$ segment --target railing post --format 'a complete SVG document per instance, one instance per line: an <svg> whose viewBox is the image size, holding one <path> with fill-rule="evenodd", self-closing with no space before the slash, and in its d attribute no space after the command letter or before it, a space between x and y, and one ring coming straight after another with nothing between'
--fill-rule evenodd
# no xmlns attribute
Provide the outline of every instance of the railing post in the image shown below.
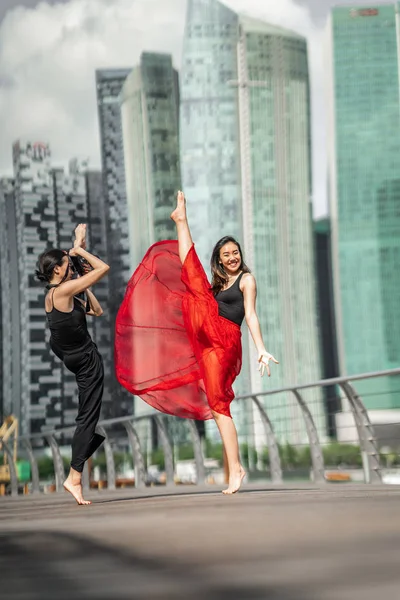
<svg viewBox="0 0 400 600"><path fill-rule="evenodd" d="M40 493L40 484L38 467L36 459L33 452L32 446L29 440L25 438L24 442L28 455L31 468L32 482L32 493L35 494Z"/></svg>
<svg viewBox="0 0 400 600"><path fill-rule="evenodd" d="M116 490L116 481L115 464L113 451L105 428L101 426L97 426L98 432L105 438L103 443L106 461L107 479L107 489L112 490Z"/></svg>
<svg viewBox="0 0 400 600"><path fill-rule="evenodd" d="M361 399L349 381L340 384L341 387L349 401L350 406L352 411L358 434L362 454L364 475L366 483L382 483L382 475L380 461L379 451L373 427L371 423L366 409Z"/></svg>
<svg viewBox="0 0 400 600"><path fill-rule="evenodd" d="M271 478L271 482L277 485L281 485L283 481L281 463L277 441L271 422L261 402L257 396L252 396L252 399L256 405L259 411L266 435L268 448Z"/></svg>
<svg viewBox="0 0 400 600"><path fill-rule="evenodd" d="M308 438L309 440L313 474L314 482L319 484L325 482L325 471L324 460L317 429L314 422L312 415L306 403L299 392L295 388L292 391L302 411L305 422Z"/></svg>
<svg viewBox="0 0 400 600"><path fill-rule="evenodd" d="M167 485L174 485L174 470L173 453L172 448L165 425L163 419L158 415L154 416L156 422L160 438L164 453L165 467L167 481Z"/></svg>
<svg viewBox="0 0 400 600"><path fill-rule="evenodd" d="M196 426L196 423L192 420L187 420L192 439L193 447L194 451L196 468L197 476L197 484L205 484L205 470L204 459L201 442L200 436Z"/></svg>
<svg viewBox="0 0 400 600"><path fill-rule="evenodd" d="M84 464L82 475L82 481L81 479L82 487L83 491L87 492L90 488L90 476L89 472L88 459Z"/></svg>
<svg viewBox="0 0 400 600"><path fill-rule="evenodd" d="M54 469L56 484L56 491L59 492L63 491L63 483L65 479L65 475L64 466L61 454L57 443L54 436L52 434L48 434L44 436L47 440L51 449L53 461Z"/></svg>
<svg viewBox="0 0 400 600"><path fill-rule="evenodd" d="M18 496L18 480L17 473L15 467L14 461L14 457L13 453L8 446L7 443L2 440L0 445L4 450L8 458L8 465L10 474L11 494L13 496Z"/></svg>
<svg viewBox="0 0 400 600"><path fill-rule="evenodd" d="M135 479L135 487L140 488L145 487L146 483L146 479L144 462L142 453L140 443L139 437L131 421L127 421L122 423L123 424L127 432L131 448L134 463Z"/></svg>

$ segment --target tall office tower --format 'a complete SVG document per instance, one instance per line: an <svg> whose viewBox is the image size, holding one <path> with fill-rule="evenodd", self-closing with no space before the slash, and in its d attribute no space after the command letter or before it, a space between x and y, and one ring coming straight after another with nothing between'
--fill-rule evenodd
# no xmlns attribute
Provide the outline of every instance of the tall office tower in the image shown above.
<svg viewBox="0 0 400 600"><path fill-rule="evenodd" d="M187 199L189 219L198 254L204 265L208 266L213 245L221 237L228 234L242 238L243 234L242 227L240 152L238 120L238 99L237 88L232 82L238 78L237 63L238 15L215 0L188 0L181 77L181 111L180 116L181 164L183 185Z"/></svg>
<svg viewBox="0 0 400 600"><path fill-rule="evenodd" d="M4 379L3 352L3 342L2 344L3 336L3 315L2 304L0 300L0 341L1 339L0 348L0 409L0 423L2 423L5 414L4 409L4 394L3 383ZM0 190L0 218L2 215L2 210L1 206L2 200L2 194ZM1 266L1 253L0 255L0 282L1 280L2 271Z"/></svg>
<svg viewBox="0 0 400 600"><path fill-rule="evenodd" d="M400 285L397 273L400 256L400 180L399 22L400 4L393 3L358 9L344 7L332 9L328 27L329 51L329 169L335 301L340 369L342 374L366 373L398 367L400 360L400 321L397 314L400 301ZM356 387L369 409L400 408L400 378L396 377L357 383Z"/></svg>
<svg viewBox="0 0 400 600"><path fill-rule="evenodd" d="M96 71L96 84L99 120L105 209L107 242L109 250L108 257L110 266L109 283L111 292L109 304L111 323L114 324L117 313L123 298L127 283L131 275L131 268L129 254L129 234L123 144L120 99L121 90L131 69L106 69ZM132 396L116 383L112 393L115 407L119 407L120 415L132 413L133 407ZM111 348L114 346L114 331L112 326Z"/></svg>
<svg viewBox="0 0 400 600"><path fill-rule="evenodd" d="M113 360L113 348L112 344L114 323L111 318L110 307L111 290L108 275L95 285L95 293L104 311L102 317L93 320L93 337L103 358L105 375L105 385L102 412L103 418L113 418L121 415L120 409L114 397L114 391L117 385ZM85 181L88 217L88 232L89 250L108 263L108 253L106 227L106 215L102 172L87 170L85 174Z"/></svg>
<svg viewBox="0 0 400 600"><path fill-rule="evenodd" d="M81 222L87 222L86 196L83 182L76 179L71 172L65 173L63 168L53 168L52 172L54 195L55 199L57 242L57 247L68 251L72 246L74 238L74 230L77 224ZM62 408L62 421L64 426L73 425L76 418L77 406L77 391L76 387L75 376L62 365L61 368L61 380L60 384L62 392L61 404ZM91 320L87 319L90 332L92 335L91 324Z"/></svg>
<svg viewBox="0 0 400 600"><path fill-rule="evenodd" d="M299 382L317 381L321 374L316 312L316 292L311 205L311 159L309 79L306 41L299 35L234 13L216 0L189 0L185 35L181 97L181 158L183 185L187 194L195 241L199 240L199 248L203 260L209 257L213 243L224 234L234 234L243 239L246 258L258 281L258 312L267 347L280 361L280 366L274 368L272 381L260 380L256 367L257 357L250 342L250 382L246 391L259 391ZM307 439L299 408L287 398L272 397L264 400L279 437L296 443ZM325 434L325 419L321 392L305 393L321 434ZM244 426L254 425L256 446L264 436L256 411Z"/></svg>
<svg viewBox="0 0 400 600"><path fill-rule="evenodd" d="M178 72L173 68L171 55L143 53L139 64L127 78L121 93L121 102L125 163L128 210L131 269L136 267L151 244L157 241L176 238L175 224L170 220L170 215L176 204L176 194L181 186L179 150L179 85Z"/></svg>
<svg viewBox="0 0 400 600"><path fill-rule="evenodd" d="M179 152L179 81L177 71L173 68L171 55L143 53L141 57L140 63L128 76L122 89L121 103L129 229L131 272L136 268L151 244L157 241L176 238L175 224L169 217L176 204L176 193L181 187ZM135 414L150 411L149 406L139 399L135 397Z"/></svg>
<svg viewBox="0 0 400 600"><path fill-rule="evenodd" d="M12 303L10 291L11 285L10 244L8 227L7 208L7 200L13 189L13 181L5 178L0 180L0 422L12 412L12 402L13 394L12 379L11 375L12 371L12 358L13 354L12 335L12 324L11 313Z"/></svg>
<svg viewBox="0 0 400 600"><path fill-rule="evenodd" d="M74 230L77 224L81 222L87 223L87 249L107 262L106 225L102 179L102 173L89 170L89 160L75 158L70 161L68 174L62 170L53 170L55 187L56 185L57 228L60 248L69 248L74 238ZM104 312L101 318L88 318L88 324L89 330L103 358L105 375L105 387L103 399L102 418L108 417L119 416L119 411L113 402L113 390L116 385L116 380L112 360L113 355L111 342L112 336L111 321L109 307L110 298L108 276L94 286L94 292L99 300ZM76 384L73 376L68 390L71 395L76 396ZM76 418L76 406L73 405L71 413Z"/></svg>
<svg viewBox="0 0 400 600"><path fill-rule="evenodd" d="M22 433L36 432L51 428L71 425L75 421L78 401L75 378L50 351L48 343L49 334L45 323L43 287L35 281L34 274L38 255L53 246L68 250L72 246L75 226L80 222L88 223L88 248L104 257L105 227L101 173L89 171L86 161L71 160L68 173L51 167L50 150L47 144L18 142L13 147L15 180L0 180L0 251L2 330L2 347L7 350L2 356L3 383L3 412L12 412L19 418ZM112 396L109 390L114 373L111 367L110 321L108 315L108 287L105 279L94 290L103 306L105 315L99 319L88 319L89 329L102 354L105 365L105 391L102 416L115 416Z"/></svg>
<svg viewBox="0 0 400 600"><path fill-rule="evenodd" d="M189 223L199 256L208 273L212 247L223 235L231 235L243 241L241 197L240 146L238 119L238 102L237 87L230 83L237 79L237 61L238 15L216 0L188 0L180 81L181 85L180 134L182 183L187 201ZM251 402L236 404L232 405L233 416L238 425L240 441L253 445L252 412ZM248 338L243 336L243 371L235 384L236 395L247 394L250 390L249 349ZM218 439L216 428L208 424L208 435Z"/></svg>
<svg viewBox="0 0 400 600"><path fill-rule="evenodd" d="M20 377L13 377L13 369L17 368L17 374L19 370L19 364L15 362L19 357L16 352L19 351L19 316L15 310L15 304L19 296L17 263L16 256L16 239L14 200L14 180L3 177L0 181L0 278L1 285L0 290L2 327L1 335L2 357L2 377L1 382L3 402L3 415L8 417L13 411L13 401L20 399ZM13 233L10 237L10 228Z"/></svg>
<svg viewBox="0 0 400 600"><path fill-rule="evenodd" d="M12 319L12 366L13 412L19 419L21 433L37 432L43 428L63 425L61 395L62 368L59 361L50 351L47 341L47 334L44 323L43 290L35 281L35 271L37 258L47 247L57 247L56 204L51 167L49 145L42 143L19 142L13 145L13 156L15 183L13 191L8 194L7 203L11 281L10 291Z"/></svg>

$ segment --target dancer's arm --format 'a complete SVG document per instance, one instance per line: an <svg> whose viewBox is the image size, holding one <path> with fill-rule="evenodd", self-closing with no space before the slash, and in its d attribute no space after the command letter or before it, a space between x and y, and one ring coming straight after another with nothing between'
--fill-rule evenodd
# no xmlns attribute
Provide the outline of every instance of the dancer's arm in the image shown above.
<svg viewBox="0 0 400 600"><path fill-rule="evenodd" d="M242 277L241 286L244 298L245 316L246 322L256 347L259 359L261 375L263 376L265 368L266 368L268 376L270 376L269 359L278 364L278 362L266 349L263 340L258 317L256 311L256 302L257 290L256 281L253 275L249 274L246 274Z"/></svg>
<svg viewBox="0 0 400 600"><path fill-rule="evenodd" d="M104 277L110 269L110 267L100 259L91 254L79 246L70 250L69 254L72 256L80 256L85 259L86 259L93 269L88 273L76 279L72 280L66 281L59 286L58 296L63 296L72 297L88 289Z"/></svg>
<svg viewBox="0 0 400 600"><path fill-rule="evenodd" d="M69 256L80 256L86 260L93 269L84 275L76 279L64 282L59 286L58 296L71 297L85 291L105 276L110 268L108 265L98 258L85 250L86 244L86 224L79 224L75 230L75 237L74 246L69 252Z"/></svg>
<svg viewBox="0 0 400 600"><path fill-rule="evenodd" d="M86 295L90 310L87 310L86 315L92 316L99 317L103 315L103 310L98 300L93 292L89 288L84 291ZM86 250L86 225L80 223L75 231L75 238L74 247L80 247ZM86 263L82 265L83 267L84 274L91 273L91 266ZM82 302L86 308L86 304L82 300Z"/></svg>
<svg viewBox="0 0 400 600"><path fill-rule="evenodd" d="M85 292L87 296L87 298L89 302L90 310L85 314L98 317L102 316L103 312L103 310L99 302L96 297L90 289L86 289Z"/></svg>

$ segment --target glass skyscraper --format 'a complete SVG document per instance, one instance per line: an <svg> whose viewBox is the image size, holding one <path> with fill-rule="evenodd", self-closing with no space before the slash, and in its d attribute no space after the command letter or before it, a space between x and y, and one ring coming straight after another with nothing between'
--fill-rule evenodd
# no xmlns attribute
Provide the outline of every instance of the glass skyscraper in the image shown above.
<svg viewBox="0 0 400 600"><path fill-rule="evenodd" d="M237 88L229 83L237 78L237 63L236 48L238 32L238 16L216 0L188 0L187 15L184 40L181 81L181 164L183 185L187 200L190 223L198 254L205 265L209 263L213 244L224 235L229 234L242 238L241 215L240 167Z"/></svg>
<svg viewBox="0 0 400 600"><path fill-rule="evenodd" d="M255 392L295 383L317 381L321 375L316 309L316 292L311 203L311 159L309 79L306 41L299 35L234 13L216 0L189 0L186 26L182 75L181 144L182 177L195 241L203 261L208 262L213 245L222 235L233 234L243 241L246 259L258 282L257 309L267 348L280 360L280 366L274 368L271 380L261 380L256 369L257 359L251 341L238 391ZM280 439L297 442L306 440L302 418L296 406L288 399L275 397L264 400ZM306 394L321 434L325 433L325 419L320 391ZM264 436L256 413L239 416L239 427L250 427L254 421L256 442Z"/></svg>
<svg viewBox="0 0 400 600"><path fill-rule="evenodd" d="M169 217L176 204L176 193L181 187L179 152L179 85L178 72L173 68L171 55L143 53L139 64L127 78L121 93L121 104L128 211L131 272L135 269L151 244L157 241L176 238L175 224Z"/></svg>
<svg viewBox="0 0 400 600"><path fill-rule="evenodd" d="M329 120L330 130L329 167L335 299L340 369L343 374L363 373L398 367L400 360L400 322L398 314L400 302L400 286L397 272L400 258L400 180L399 15L400 7L398 3L360 8L333 8L329 23ZM399 378L387 378L356 385L368 409L400 408Z"/></svg>

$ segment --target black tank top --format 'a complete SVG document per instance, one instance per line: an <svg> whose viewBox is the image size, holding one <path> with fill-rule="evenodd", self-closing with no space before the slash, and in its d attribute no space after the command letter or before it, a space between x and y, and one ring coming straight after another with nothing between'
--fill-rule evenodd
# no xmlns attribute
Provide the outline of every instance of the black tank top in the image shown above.
<svg viewBox="0 0 400 600"><path fill-rule="evenodd" d="M219 307L219 315L241 326L245 316L244 299L242 291L240 289L240 282L244 273L241 273L233 284L227 289L218 293L215 297Z"/></svg>
<svg viewBox="0 0 400 600"><path fill-rule="evenodd" d="M92 341L87 328L86 313L85 307L78 299L74 297L72 311L67 313L60 311L54 307L54 298L52 297L52 310L46 313L48 323L51 335L50 343L55 354L62 358L65 353L74 352L83 348L87 343ZM53 290L52 295L55 295Z"/></svg>

